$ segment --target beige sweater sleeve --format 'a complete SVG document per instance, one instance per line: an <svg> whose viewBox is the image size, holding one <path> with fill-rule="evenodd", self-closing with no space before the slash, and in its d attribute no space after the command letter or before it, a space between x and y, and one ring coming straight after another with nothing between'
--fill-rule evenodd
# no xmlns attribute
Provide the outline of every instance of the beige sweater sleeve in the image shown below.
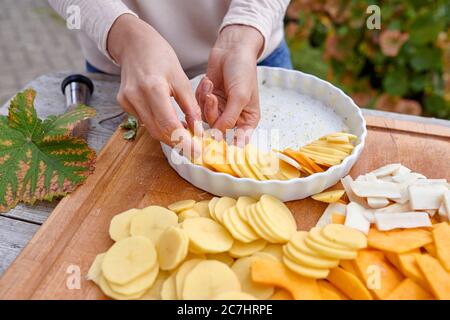
<svg viewBox="0 0 450 320"><path fill-rule="evenodd" d="M107 51L107 40L109 31L116 19L123 14L132 14L136 16L136 14L127 7L122 1L118 0L49 0L50 5L65 19L69 16L71 6L79 6L81 22L80 27L97 45L100 51L113 62L116 63L114 61Z"/></svg>
<svg viewBox="0 0 450 320"><path fill-rule="evenodd" d="M239 24L251 26L260 31L264 38L264 48L261 57L266 54L268 44L273 30L280 27L280 23L282 23L287 7L289 4L290 0L231 0L230 6L226 15L224 18L220 29L232 24Z"/></svg>

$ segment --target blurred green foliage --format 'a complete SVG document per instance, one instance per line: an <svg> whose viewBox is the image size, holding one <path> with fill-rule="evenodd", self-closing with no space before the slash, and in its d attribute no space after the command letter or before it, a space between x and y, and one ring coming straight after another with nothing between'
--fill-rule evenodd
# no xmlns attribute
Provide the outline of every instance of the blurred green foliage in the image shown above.
<svg viewBox="0 0 450 320"><path fill-rule="evenodd" d="M286 33L295 69L314 74L333 83L351 95L360 106L390 111L429 116L450 119L450 0L391 0L387 1L347 0L293 0L288 10L287 17ZM380 8L381 28L370 30L365 22L374 14L366 9L371 5L376 5Z"/></svg>

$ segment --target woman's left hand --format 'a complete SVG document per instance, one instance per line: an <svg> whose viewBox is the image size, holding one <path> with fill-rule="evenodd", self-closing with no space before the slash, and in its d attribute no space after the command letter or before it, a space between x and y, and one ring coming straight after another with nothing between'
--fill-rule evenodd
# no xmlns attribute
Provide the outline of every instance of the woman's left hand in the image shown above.
<svg viewBox="0 0 450 320"><path fill-rule="evenodd" d="M227 129L236 128L247 131L256 128L260 118L260 110L256 66L258 57L263 47L264 39L261 33L252 27L241 25L230 25L222 30L210 54L206 76L200 83L196 92L196 98L202 110L203 118L211 127L218 129L224 133Z"/></svg>

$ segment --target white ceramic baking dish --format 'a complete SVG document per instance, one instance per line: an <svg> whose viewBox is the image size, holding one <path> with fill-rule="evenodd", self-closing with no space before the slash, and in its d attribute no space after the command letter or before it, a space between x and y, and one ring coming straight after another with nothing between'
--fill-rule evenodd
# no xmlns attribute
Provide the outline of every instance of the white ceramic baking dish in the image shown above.
<svg viewBox="0 0 450 320"><path fill-rule="evenodd" d="M335 184L348 173L359 157L363 149L367 133L365 121L360 110L353 100L342 91L331 84L314 76L300 72L278 68L258 67L258 78L260 93L261 112L262 116L258 128L270 128L277 129L281 144L276 147L283 149L287 147L297 148L324 135L338 131L345 130L357 136L356 146L351 154L340 164L332 167L322 173L318 173L305 177L284 181L276 180L262 181L246 178L237 178L227 174L214 172L191 162L174 151L168 146L162 143L162 149L173 169L183 178L195 186L215 195L235 197L246 195L254 197L258 197L263 194L270 194L284 201L302 199L325 190ZM202 76L191 79L194 91ZM181 119L183 115L179 108L175 106Z"/></svg>

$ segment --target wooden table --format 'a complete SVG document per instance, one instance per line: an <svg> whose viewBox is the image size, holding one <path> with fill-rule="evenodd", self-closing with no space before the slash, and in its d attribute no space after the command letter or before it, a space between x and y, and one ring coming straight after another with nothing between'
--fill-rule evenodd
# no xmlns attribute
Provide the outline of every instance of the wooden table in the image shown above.
<svg viewBox="0 0 450 320"><path fill-rule="evenodd" d="M0 214L0 275L5 271L39 228L41 224L45 221L57 204L56 202L51 203L43 202L32 207L21 205L7 213ZM119 84L119 78L102 75L89 75L95 82L95 92L90 104L97 109L97 116L92 122L92 126L88 138L89 144L98 151L102 148L114 132L117 126L122 120L121 116L109 119L122 113L116 101L116 95ZM60 90L60 82L68 73L52 73L33 80L27 87L34 87L38 92L36 106L39 116L44 118L48 115L64 111L64 98ZM366 117L375 117L387 122L397 121L400 126L403 121L415 122L418 127L431 128L438 126L450 128L450 121L397 114L365 109L362 111ZM6 103L0 110L1 115L6 113L8 105Z"/></svg>

